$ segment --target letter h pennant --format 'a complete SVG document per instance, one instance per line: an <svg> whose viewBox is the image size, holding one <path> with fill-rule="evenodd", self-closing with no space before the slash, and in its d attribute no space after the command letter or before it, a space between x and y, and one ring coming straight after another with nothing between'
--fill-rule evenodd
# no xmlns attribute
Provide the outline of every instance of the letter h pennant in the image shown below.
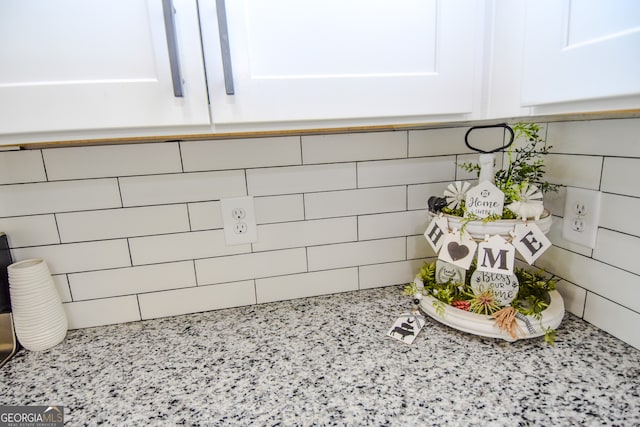
<svg viewBox="0 0 640 427"><path fill-rule="evenodd" d="M435 252L437 254L442 246L443 241L443 237L448 233L448 222L446 218L441 216L434 216L433 220L429 224L424 234L425 238Z"/></svg>

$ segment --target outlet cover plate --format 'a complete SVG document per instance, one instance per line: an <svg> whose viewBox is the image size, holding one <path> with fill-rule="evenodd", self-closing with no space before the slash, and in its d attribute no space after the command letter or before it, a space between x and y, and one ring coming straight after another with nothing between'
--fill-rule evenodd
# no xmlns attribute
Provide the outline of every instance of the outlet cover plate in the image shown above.
<svg viewBox="0 0 640 427"><path fill-rule="evenodd" d="M257 242L257 230L255 216L254 202L252 196L245 197L221 199L221 207L224 229L225 241L227 245L236 245Z"/></svg>
<svg viewBox="0 0 640 427"><path fill-rule="evenodd" d="M590 248L595 248L598 227L599 223L600 211L601 192L594 190L584 189L572 187L567 187L562 231L562 235L565 240Z"/></svg>

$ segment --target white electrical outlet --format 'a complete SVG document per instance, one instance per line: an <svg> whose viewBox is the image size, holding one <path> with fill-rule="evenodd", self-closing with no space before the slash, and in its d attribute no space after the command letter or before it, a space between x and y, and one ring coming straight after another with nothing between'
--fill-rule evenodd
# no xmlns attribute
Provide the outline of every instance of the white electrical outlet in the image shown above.
<svg viewBox="0 0 640 427"><path fill-rule="evenodd" d="M601 192L593 190L583 189L572 187L567 187L566 194L562 234L565 240L587 247L595 248L600 211Z"/></svg>
<svg viewBox="0 0 640 427"><path fill-rule="evenodd" d="M227 245L233 245L251 243L257 241L257 231L253 198L252 196L238 198L222 199L221 206L224 229L225 239Z"/></svg>

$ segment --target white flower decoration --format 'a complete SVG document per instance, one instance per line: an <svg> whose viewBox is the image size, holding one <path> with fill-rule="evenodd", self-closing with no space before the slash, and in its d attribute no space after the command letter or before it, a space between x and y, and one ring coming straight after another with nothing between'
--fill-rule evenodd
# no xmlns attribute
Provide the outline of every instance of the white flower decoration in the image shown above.
<svg viewBox="0 0 640 427"><path fill-rule="evenodd" d="M518 201L525 202L529 202L542 199L543 197L542 192L538 188L538 187L534 185L530 185L529 183L524 183L519 192Z"/></svg>
<svg viewBox="0 0 640 427"><path fill-rule="evenodd" d="M448 185L447 189L443 192L446 199L448 207L452 209L457 209L461 207L461 202L465 200L466 193L471 185L467 182L456 181L453 183Z"/></svg>

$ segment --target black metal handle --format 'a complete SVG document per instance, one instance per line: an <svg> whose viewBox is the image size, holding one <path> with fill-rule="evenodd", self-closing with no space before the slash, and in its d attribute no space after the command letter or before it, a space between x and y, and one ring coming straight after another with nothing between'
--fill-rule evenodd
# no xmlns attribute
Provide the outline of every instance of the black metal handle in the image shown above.
<svg viewBox="0 0 640 427"><path fill-rule="evenodd" d="M231 56L229 42L228 30L226 12L225 0L216 0L216 5L218 21L219 34L221 49L223 71L226 94L229 95L234 95L235 91L233 77Z"/></svg>
<svg viewBox="0 0 640 427"><path fill-rule="evenodd" d="M465 137L465 143L467 147L475 151L480 153L487 154L494 153L509 148L513 144L515 136L512 128L505 123L500 124L476 126L472 127L466 132ZM473 130L480 129L485 129L487 128L503 128L507 130L510 134L510 140L507 144L490 151L485 151L472 146L469 142L468 137Z"/></svg>
<svg viewBox="0 0 640 427"><path fill-rule="evenodd" d="M184 97L183 90L180 62L178 52L178 48L174 16L175 12L172 0L162 0L165 29L171 73L174 95L176 97Z"/></svg>

